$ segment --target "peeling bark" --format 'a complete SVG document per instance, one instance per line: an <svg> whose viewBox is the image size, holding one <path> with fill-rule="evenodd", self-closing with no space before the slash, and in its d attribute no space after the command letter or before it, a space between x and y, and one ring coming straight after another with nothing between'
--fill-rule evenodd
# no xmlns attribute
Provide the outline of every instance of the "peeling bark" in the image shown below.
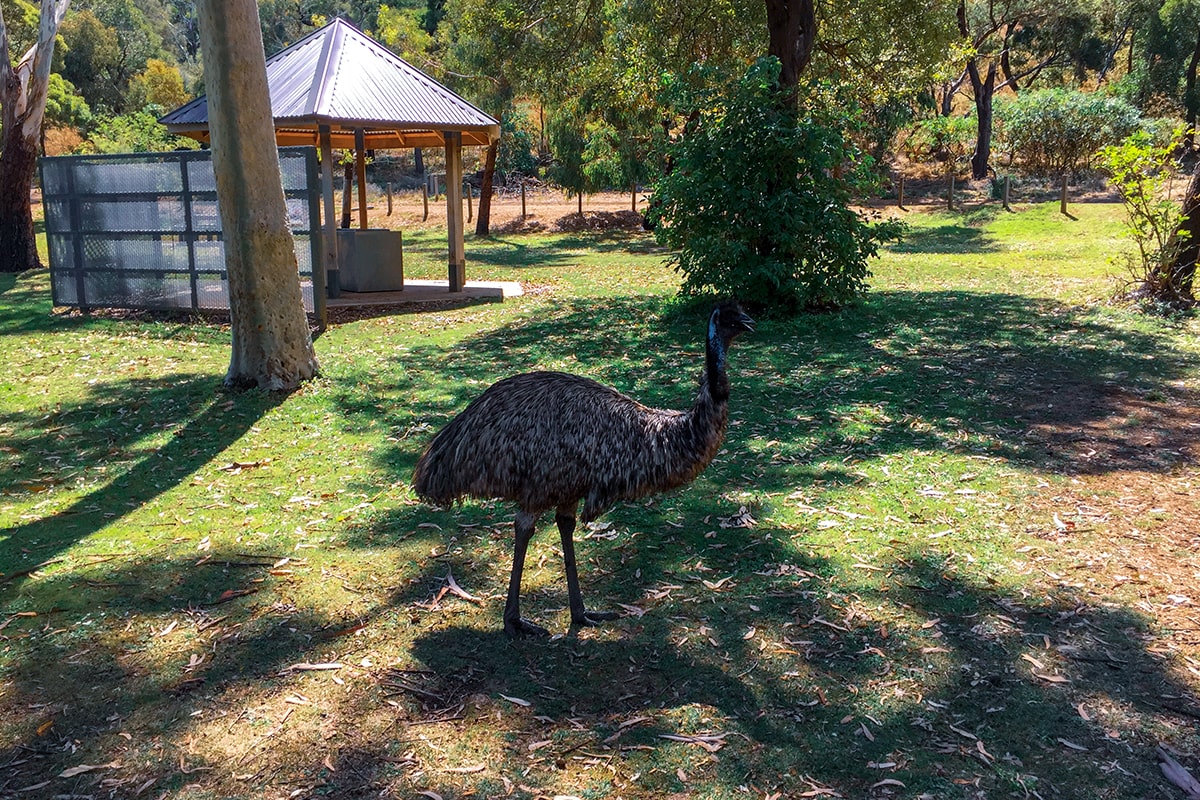
<svg viewBox="0 0 1200 800"><path fill-rule="evenodd" d="M17 272L40 267L33 224L30 194L35 176L49 80L57 32L70 0L41 0L38 39L14 67L3 12L0 8L0 124L4 128L0 140L0 231L0 272Z"/></svg>

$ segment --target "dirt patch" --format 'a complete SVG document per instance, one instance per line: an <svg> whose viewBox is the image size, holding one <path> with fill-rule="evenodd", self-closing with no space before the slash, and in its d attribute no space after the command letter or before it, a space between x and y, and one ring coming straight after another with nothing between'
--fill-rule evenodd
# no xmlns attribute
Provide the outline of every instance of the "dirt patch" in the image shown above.
<svg viewBox="0 0 1200 800"><path fill-rule="evenodd" d="M1121 602L1148 618L1153 641L1147 649L1173 662L1184 685L1200 683L1200 482L1195 465L1200 461L1200 399L1196 392L1181 388L1170 396L1143 395L1118 386L1097 392L1095 385L1057 387L1050 404L1044 402L1029 415L1036 419L1026 434L1058 459L1069 481L1046 490L1029 503L1030 533L1056 543L1055 554L1042 560L1044 573L1061 588L1095 604ZM1187 704L1182 710L1166 702L1165 708L1190 717L1200 717L1200 709Z"/></svg>
<svg viewBox="0 0 1200 800"><path fill-rule="evenodd" d="M1174 397L1165 397L1158 393L1140 394L1121 387L1098 387L1094 384L1067 384L1055 386L1053 392L1040 392L1037 399L1026 404L1025 417L1034 420L1027 434L1032 444L1040 444L1062 464L1069 475L1106 474L1114 471L1159 473L1182 465L1200 463L1200 399L1195 392L1182 390Z"/></svg>
<svg viewBox="0 0 1200 800"><path fill-rule="evenodd" d="M553 229L558 232L599 232L616 230L637 231L643 230L643 215L629 210L622 211L586 211L582 214L576 213L560 217L554 224Z"/></svg>

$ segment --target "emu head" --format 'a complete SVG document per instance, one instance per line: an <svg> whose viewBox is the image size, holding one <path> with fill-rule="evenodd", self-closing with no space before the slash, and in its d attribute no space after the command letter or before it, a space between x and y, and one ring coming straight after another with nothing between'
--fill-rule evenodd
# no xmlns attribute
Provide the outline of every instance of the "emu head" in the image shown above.
<svg viewBox="0 0 1200 800"><path fill-rule="evenodd" d="M736 337L746 332L753 332L755 328L755 322L742 309L736 300L726 300L717 305L714 309L710 318L709 327L709 338L711 343L720 345L722 353Z"/></svg>

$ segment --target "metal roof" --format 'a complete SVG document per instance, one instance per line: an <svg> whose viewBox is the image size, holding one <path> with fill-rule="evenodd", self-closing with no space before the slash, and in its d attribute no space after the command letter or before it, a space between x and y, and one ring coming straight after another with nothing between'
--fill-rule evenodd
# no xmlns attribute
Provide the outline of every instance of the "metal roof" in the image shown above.
<svg viewBox="0 0 1200 800"><path fill-rule="evenodd" d="M266 60L272 112L279 145L317 144L317 125L331 125L333 147L354 148L354 129L363 128L368 150L401 147L442 147L444 131L462 131L464 145L488 145L498 137L500 122L411 65L349 23L338 18ZM208 140L207 98L203 96L159 118L171 132Z"/></svg>

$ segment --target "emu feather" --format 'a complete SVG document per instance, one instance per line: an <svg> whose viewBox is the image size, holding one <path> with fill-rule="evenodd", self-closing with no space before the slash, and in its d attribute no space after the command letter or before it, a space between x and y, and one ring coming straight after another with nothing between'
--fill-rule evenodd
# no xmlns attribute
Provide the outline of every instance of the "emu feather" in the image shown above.
<svg viewBox="0 0 1200 800"><path fill-rule="evenodd" d="M413 484L417 495L429 502L447 506L465 497L505 499L516 503L514 559L504 620L508 635L545 634L545 630L519 617L519 592L525 552L539 516L554 508L562 542L573 624L593 624L616 615L585 610L579 590L572 538L580 500L583 522L591 521L619 502L666 491L689 483L711 463L724 438L728 416L729 383L724 366L729 345L738 334L753 330L753 321L732 301L718 305L710 317L706 348L706 375L693 407L686 411L652 409L589 378L558 372L534 372L513 376L493 384L434 437L415 468Z"/></svg>

